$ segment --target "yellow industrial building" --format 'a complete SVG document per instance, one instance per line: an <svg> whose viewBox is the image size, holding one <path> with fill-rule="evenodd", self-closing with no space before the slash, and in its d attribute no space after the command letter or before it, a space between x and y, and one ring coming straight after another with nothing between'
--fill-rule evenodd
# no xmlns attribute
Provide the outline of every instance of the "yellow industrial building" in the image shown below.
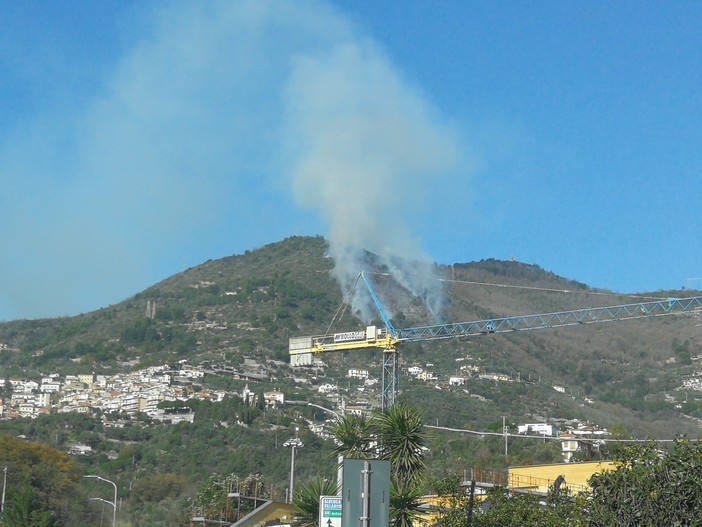
<svg viewBox="0 0 702 527"><path fill-rule="evenodd" d="M573 494L588 489L588 481L592 475L604 471L613 470L615 466L614 462L606 461L594 462L572 463L542 465L520 466L508 467L508 486L510 490L546 494L550 488L561 475L564 479L563 487L568 488Z"/></svg>

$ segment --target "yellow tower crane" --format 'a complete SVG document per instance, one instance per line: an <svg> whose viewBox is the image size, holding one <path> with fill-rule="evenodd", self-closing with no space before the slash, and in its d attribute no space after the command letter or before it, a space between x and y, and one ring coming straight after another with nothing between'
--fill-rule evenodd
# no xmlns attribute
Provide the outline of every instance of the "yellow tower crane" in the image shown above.
<svg viewBox="0 0 702 527"><path fill-rule="evenodd" d="M398 348L405 342L418 342L553 328L644 318L650 318L702 311L702 296L683 298L669 298L647 302L537 314L417 327L396 329L386 315L370 283L362 272L358 276L364 280L385 327L368 326L364 329L316 336L294 337L289 339L289 353L292 366L310 365L313 354L368 349L383 349L382 399L381 403L383 412L395 403L398 388L399 372Z"/></svg>

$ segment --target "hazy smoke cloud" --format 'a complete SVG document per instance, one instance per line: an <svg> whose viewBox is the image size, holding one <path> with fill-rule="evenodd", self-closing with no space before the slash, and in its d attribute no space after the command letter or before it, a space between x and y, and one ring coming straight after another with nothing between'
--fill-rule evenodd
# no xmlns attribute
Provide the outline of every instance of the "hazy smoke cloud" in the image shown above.
<svg viewBox="0 0 702 527"><path fill-rule="evenodd" d="M409 231L406 220L410 214L422 214L426 196L440 191L438 179L457 158L450 131L420 93L400 77L376 46L361 35L341 12L320 1L244 1L167 2L135 14L140 32L112 63L101 68L101 78L79 90L65 89L67 99L40 114L28 114L0 135L0 205L6 219L0 233L2 280L0 318L72 314L116 302L167 276L163 262L171 262L169 274L211 258L245 250L295 233L318 234L320 229L296 213L290 190L291 180L300 203L319 211L328 224L336 276L345 288L361 269L360 249L372 250L417 295L436 305L435 281L419 282L409 276L428 277L431 263ZM414 272L408 273L403 260L413 261Z"/></svg>
<svg viewBox="0 0 702 527"><path fill-rule="evenodd" d="M438 316L441 306L441 290L431 258L425 254L408 228L408 217L417 213L440 192L441 177L454 167L458 159L456 144L451 132L420 93L406 82L371 42L359 40L343 43L323 52L297 58L286 93L287 125L286 136L293 141L295 191L301 203L320 210L329 224L331 253L335 261L334 274L345 291L350 287L360 271L366 269L364 249L377 254L392 276L419 298ZM356 295L354 308L368 320L377 314L365 295Z"/></svg>

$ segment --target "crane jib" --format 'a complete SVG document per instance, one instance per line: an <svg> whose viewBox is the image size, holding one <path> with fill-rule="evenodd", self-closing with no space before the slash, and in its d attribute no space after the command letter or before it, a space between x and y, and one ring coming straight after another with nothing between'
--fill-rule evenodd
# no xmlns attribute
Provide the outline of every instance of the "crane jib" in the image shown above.
<svg viewBox="0 0 702 527"><path fill-rule="evenodd" d="M401 329L397 330L399 340L407 342L487 334L552 328L642 318L657 317L702 311L702 297L692 297L683 299L669 298L658 301L642 303L600 307L531 315L524 315L486 320Z"/></svg>

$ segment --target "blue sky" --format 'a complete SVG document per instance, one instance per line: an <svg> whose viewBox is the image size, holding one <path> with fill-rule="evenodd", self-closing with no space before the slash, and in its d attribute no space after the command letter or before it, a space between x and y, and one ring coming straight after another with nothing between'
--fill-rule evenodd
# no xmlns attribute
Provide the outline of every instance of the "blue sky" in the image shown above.
<svg viewBox="0 0 702 527"><path fill-rule="evenodd" d="M243 252L292 235L325 235L345 267L336 269L341 282L358 271L353 251L362 246L386 256L449 264L490 258L515 259L594 286L629 293L702 285L687 279L702 277L699 202L702 195L702 5L698 2L660 2L266 1L157 1L49 2L0 0L0 320L77 314L116 303L173 274L206 261Z"/></svg>

